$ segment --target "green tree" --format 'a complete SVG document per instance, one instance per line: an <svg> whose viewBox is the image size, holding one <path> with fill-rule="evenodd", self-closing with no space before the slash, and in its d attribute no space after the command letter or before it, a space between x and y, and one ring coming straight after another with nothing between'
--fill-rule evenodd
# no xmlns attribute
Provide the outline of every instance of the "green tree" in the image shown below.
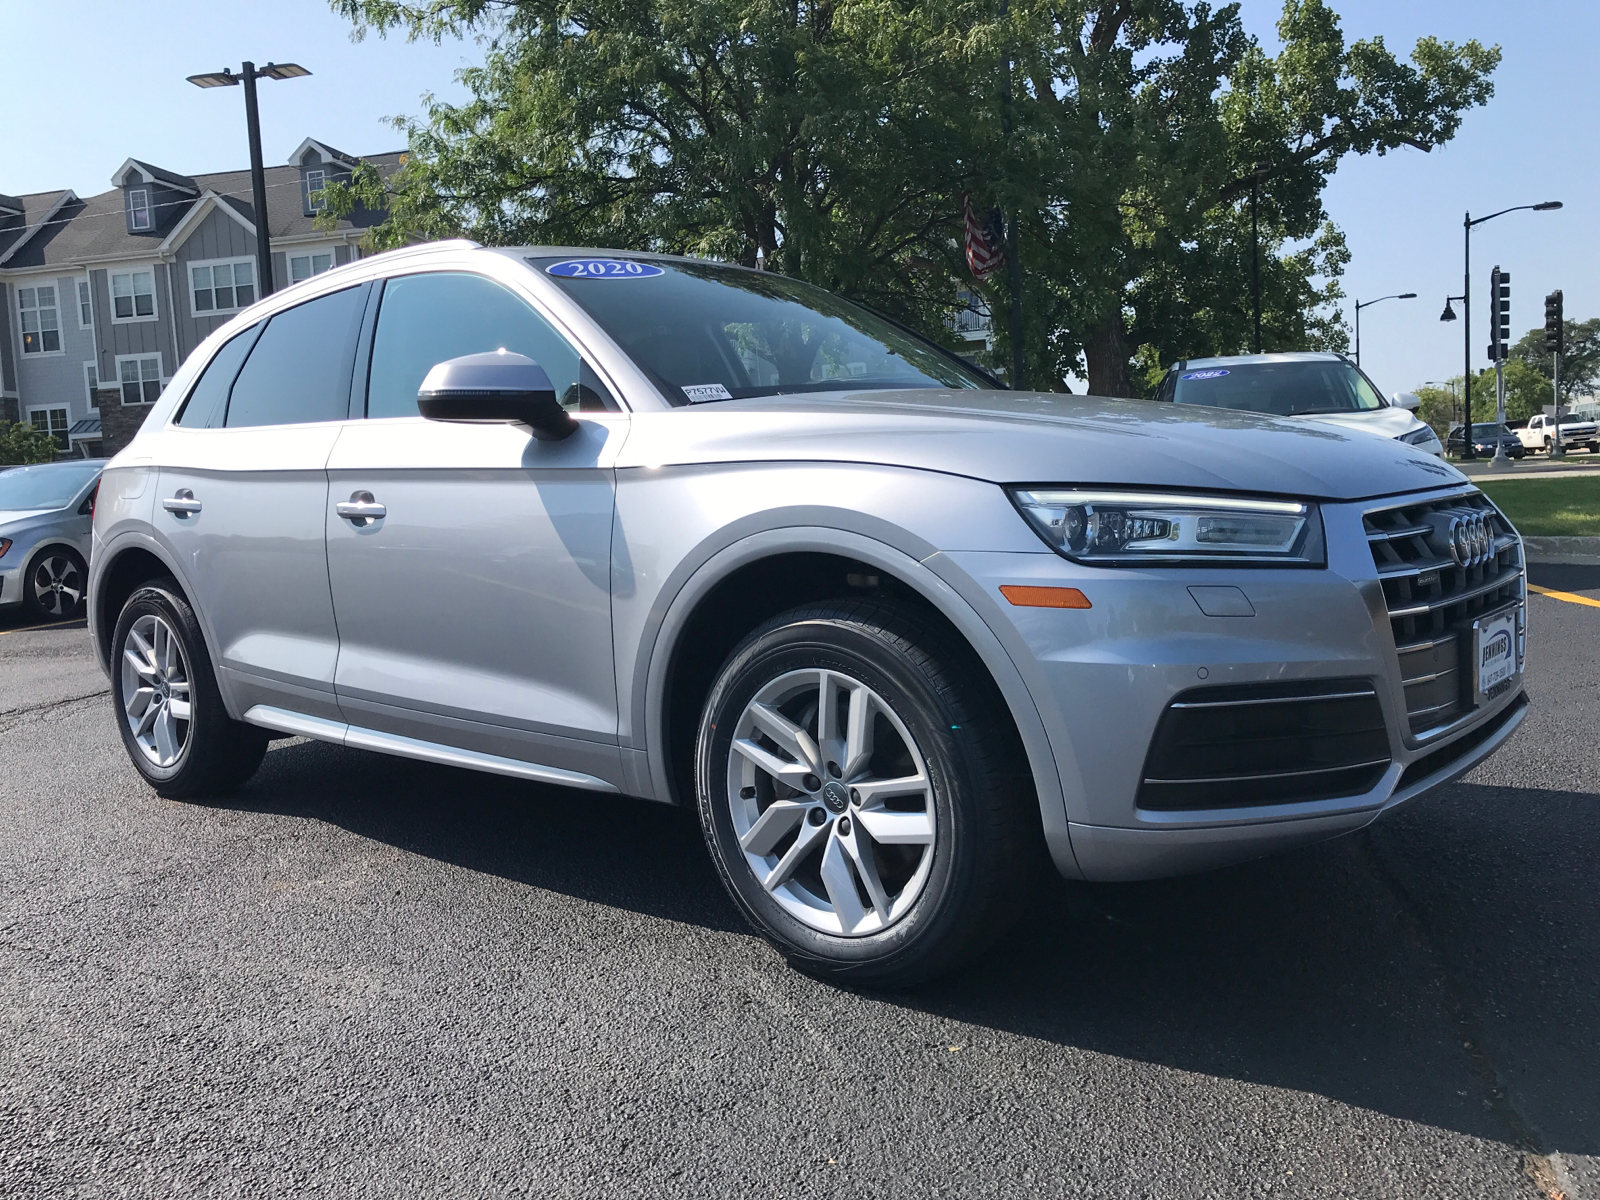
<svg viewBox="0 0 1600 1200"><path fill-rule="evenodd" d="M1563 405L1570 405L1576 397L1591 395L1600 381L1600 317L1581 322L1569 320L1564 322L1564 350L1561 367L1561 392ZM1545 347L1545 329L1541 326L1526 333L1511 350L1513 359L1519 360L1543 377L1545 389L1543 404L1553 404L1552 353Z"/></svg>
<svg viewBox="0 0 1600 1200"><path fill-rule="evenodd" d="M1508 423L1524 422L1552 402L1551 380L1519 357L1509 357L1505 363L1506 397L1506 419ZM1474 422L1493 421L1497 408L1496 373L1491 367L1476 374L1473 381L1472 394Z"/></svg>
<svg viewBox="0 0 1600 1200"><path fill-rule="evenodd" d="M357 28L424 38L476 32L489 38L485 63L462 74L471 98L459 106L429 100L424 116L405 123L411 158L389 181L368 170L330 196L333 215L359 202L388 205L390 217L373 235L377 245L461 233L492 243L581 243L687 252L770 266L867 302L938 336L965 276L960 195L1012 217L1022 278L1024 326L1013 331L1004 274L977 285L995 315L1001 363L1021 335L1028 380L1047 384L1078 373L1100 394L1133 395L1136 371L1152 372L1179 357L1247 349L1250 333L1250 195L1258 188L1264 333L1270 348L1342 347L1338 277L1348 256L1320 201L1324 185L1344 156L1442 144L1453 136L1465 110L1488 100L1498 49L1422 38L1404 62L1377 39L1347 43L1326 0L1287 0L1278 30L1284 48L1271 56L1242 31L1237 2L1215 8L1201 0L531 0L330 0Z"/></svg>
<svg viewBox="0 0 1600 1200"><path fill-rule="evenodd" d="M1451 427L1461 423L1461 396L1460 377L1447 381L1446 386L1422 385L1413 390L1422 402L1418 412L1419 418L1429 425L1443 442Z"/></svg>
<svg viewBox="0 0 1600 1200"><path fill-rule="evenodd" d="M57 448L56 442L49 434L36 429L29 423L0 420L0 464L9 465L48 462L54 458Z"/></svg>

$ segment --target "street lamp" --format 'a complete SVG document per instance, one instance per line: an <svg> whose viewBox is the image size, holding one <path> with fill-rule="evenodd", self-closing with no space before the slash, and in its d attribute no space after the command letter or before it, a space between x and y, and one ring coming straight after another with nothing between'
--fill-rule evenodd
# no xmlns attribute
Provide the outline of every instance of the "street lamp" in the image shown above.
<svg viewBox="0 0 1600 1200"><path fill-rule="evenodd" d="M1462 298L1464 317L1463 328L1464 340L1463 407L1465 425L1469 432L1464 444L1464 458L1475 459L1470 431L1471 422L1470 280L1470 235L1473 227L1510 212L1526 210L1537 211L1551 211L1563 208L1561 201L1547 201L1536 204L1510 207L1477 219L1472 219L1469 212L1464 215L1464 293ZM1449 305L1447 300L1446 314L1440 319L1451 319Z"/></svg>
<svg viewBox="0 0 1600 1200"><path fill-rule="evenodd" d="M262 155L256 89L256 78L283 79L310 76L310 71L294 63L269 63L258 69L252 62L244 61L240 73L236 74L227 69L218 72L199 74L187 77L189 82L201 88L226 87L243 83L251 164L251 175L257 246L259 293L263 297L274 290Z"/></svg>
<svg viewBox="0 0 1600 1200"><path fill-rule="evenodd" d="M1389 299L1409 299L1416 298L1417 293L1402 293L1383 297L1367 302L1360 302L1358 298L1355 307L1355 331L1356 335L1355 350L1355 357L1356 363L1359 367L1361 361L1360 352L1360 315L1362 309Z"/></svg>

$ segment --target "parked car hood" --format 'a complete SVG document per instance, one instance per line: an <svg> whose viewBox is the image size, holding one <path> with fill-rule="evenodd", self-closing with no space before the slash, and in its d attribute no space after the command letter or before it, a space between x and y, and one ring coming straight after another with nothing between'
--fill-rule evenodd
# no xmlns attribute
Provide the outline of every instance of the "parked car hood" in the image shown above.
<svg viewBox="0 0 1600 1200"><path fill-rule="evenodd" d="M0 530L38 518L52 515L61 511L60 509L42 509L40 510L0 510Z"/></svg>
<svg viewBox="0 0 1600 1200"><path fill-rule="evenodd" d="M1382 408L1360 412L1298 416L1292 419L1299 421L1312 421L1371 433L1390 438L1397 438L1420 427L1423 423L1410 411L1394 406L1387 406Z"/></svg>
<svg viewBox="0 0 1600 1200"><path fill-rule="evenodd" d="M1136 485L1268 493L1324 499L1356 499L1463 483L1467 477L1437 458L1407 445L1323 422L1185 405L1047 393L918 390L825 393L718 402L635 416L618 467L749 461L822 461L875 463L946 472L1003 483L1070 483Z"/></svg>

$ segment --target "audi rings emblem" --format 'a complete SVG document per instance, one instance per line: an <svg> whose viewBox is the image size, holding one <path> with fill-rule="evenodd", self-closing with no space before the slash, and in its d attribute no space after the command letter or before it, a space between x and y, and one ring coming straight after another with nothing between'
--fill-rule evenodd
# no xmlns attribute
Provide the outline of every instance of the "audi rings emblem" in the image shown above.
<svg viewBox="0 0 1600 1200"><path fill-rule="evenodd" d="M1475 512L1452 517L1449 528L1449 543L1452 556L1457 565L1465 568L1480 564L1490 558L1493 542L1493 531L1487 518L1482 513Z"/></svg>

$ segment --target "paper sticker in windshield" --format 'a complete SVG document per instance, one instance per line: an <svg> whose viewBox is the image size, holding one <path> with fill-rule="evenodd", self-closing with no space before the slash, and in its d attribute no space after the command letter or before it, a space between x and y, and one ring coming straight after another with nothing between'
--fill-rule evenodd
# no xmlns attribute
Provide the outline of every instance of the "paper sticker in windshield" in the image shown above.
<svg viewBox="0 0 1600 1200"><path fill-rule="evenodd" d="M1229 375L1230 371L1223 369L1215 369L1188 373L1180 377L1183 381L1213 379Z"/></svg>
<svg viewBox="0 0 1600 1200"><path fill-rule="evenodd" d="M609 279L635 279L664 275L663 269L656 265L628 260L604 259L580 259L561 262L547 268L547 273L558 277Z"/></svg>
<svg viewBox="0 0 1600 1200"><path fill-rule="evenodd" d="M700 403L709 401L730 400L734 398L726 387L719 383L697 385L685 385L681 389L691 403Z"/></svg>

